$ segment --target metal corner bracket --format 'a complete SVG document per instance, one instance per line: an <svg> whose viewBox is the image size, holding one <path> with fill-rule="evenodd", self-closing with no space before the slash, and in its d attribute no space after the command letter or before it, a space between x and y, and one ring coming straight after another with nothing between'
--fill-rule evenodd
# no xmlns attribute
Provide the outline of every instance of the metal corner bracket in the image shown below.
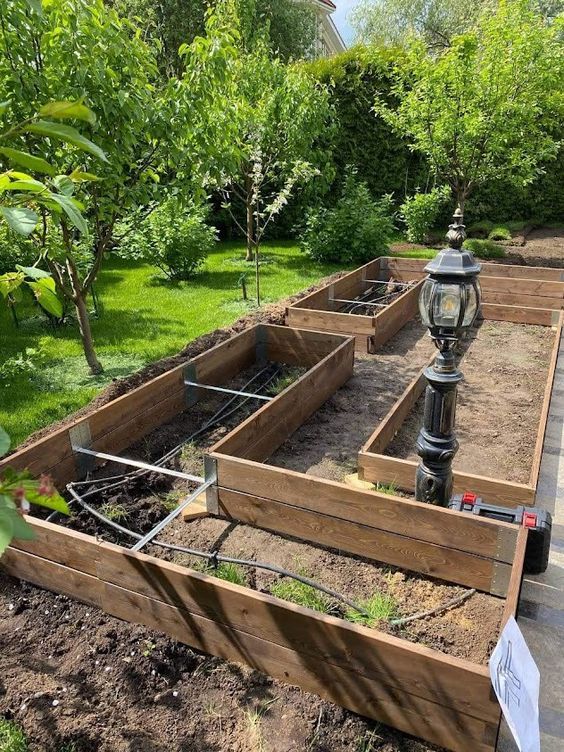
<svg viewBox="0 0 564 752"><path fill-rule="evenodd" d="M90 472L94 470L96 465L96 459L94 456L78 453L75 449L76 447L87 448L91 448L92 441L90 425L87 419L75 425L70 427L68 431L68 435L73 452L78 478L84 477Z"/></svg>
<svg viewBox="0 0 564 752"><path fill-rule="evenodd" d="M214 515L219 515L219 504L217 478L217 459L207 454L204 454L204 474L205 482L213 481L213 485L212 485L206 489L206 508L208 513Z"/></svg>

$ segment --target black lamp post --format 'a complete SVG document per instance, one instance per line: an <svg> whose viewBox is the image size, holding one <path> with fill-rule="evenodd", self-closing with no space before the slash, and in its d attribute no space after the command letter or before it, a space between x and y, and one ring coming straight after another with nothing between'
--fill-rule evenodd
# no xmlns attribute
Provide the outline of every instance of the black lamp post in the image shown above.
<svg viewBox="0 0 564 752"><path fill-rule="evenodd" d="M473 325L479 309L481 294L478 277L481 268L470 252L461 249L466 236L462 213L459 207L455 213L447 235L449 247L439 253L424 269L429 275L423 286L419 300L419 307L422 320L427 327L439 352L432 367L427 368L425 372L428 383L425 396L424 423L417 440L417 450L421 460L416 473L416 500L446 507L451 499L453 486L452 461L458 449L458 443L454 435L457 384L464 378L456 364L454 350L457 341L462 333Z"/></svg>

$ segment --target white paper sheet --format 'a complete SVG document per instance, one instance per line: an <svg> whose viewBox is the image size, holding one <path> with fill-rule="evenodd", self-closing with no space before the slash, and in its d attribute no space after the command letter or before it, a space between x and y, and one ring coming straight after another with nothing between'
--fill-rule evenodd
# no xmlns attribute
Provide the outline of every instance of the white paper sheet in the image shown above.
<svg viewBox="0 0 564 752"><path fill-rule="evenodd" d="M514 737L520 752L540 752L539 703L540 673L514 617L510 617L492 654L489 663L490 675L493 687L501 706L504 717Z"/></svg>

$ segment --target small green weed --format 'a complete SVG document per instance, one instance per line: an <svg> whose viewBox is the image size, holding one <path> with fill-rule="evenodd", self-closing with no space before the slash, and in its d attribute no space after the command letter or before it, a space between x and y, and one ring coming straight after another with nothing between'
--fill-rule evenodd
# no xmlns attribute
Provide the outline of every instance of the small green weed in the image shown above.
<svg viewBox="0 0 564 752"><path fill-rule="evenodd" d="M397 495L397 489L394 483L395 482L391 482L387 484L376 483L375 488L376 491L384 494L391 495Z"/></svg>
<svg viewBox="0 0 564 752"><path fill-rule="evenodd" d="M166 511L170 512L176 509L181 498L186 495L185 492L173 490L161 497L159 497L162 504Z"/></svg>
<svg viewBox="0 0 564 752"><path fill-rule="evenodd" d="M0 752L27 752L28 748L27 741L23 731L20 726L13 722L0 717Z"/></svg>
<svg viewBox="0 0 564 752"><path fill-rule="evenodd" d="M270 589L271 594L277 597L311 609L319 612L328 613L332 610L332 605L328 598L321 592L310 586L293 579L283 579L275 583Z"/></svg>
<svg viewBox="0 0 564 752"><path fill-rule="evenodd" d="M183 446L180 456L183 469L194 474L203 472L203 463L202 450L198 448L194 442L189 442Z"/></svg>
<svg viewBox="0 0 564 752"><path fill-rule="evenodd" d="M374 752L376 749L375 743L379 741L381 737L377 732L377 729L373 729L372 731L366 732L358 739L356 747L354 752Z"/></svg>
<svg viewBox="0 0 564 752"><path fill-rule="evenodd" d="M150 640L145 640L144 643L145 643L145 647L143 651L142 650L142 655L145 657L149 657L155 649L157 647L155 643Z"/></svg>
<svg viewBox="0 0 564 752"><path fill-rule="evenodd" d="M351 608L347 609L346 618L350 621L372 627L381 621L388 621L395 617L397 613L397 606L394 599L391 596L376 592L369 598L358 603L368 614L368 617Z"/></svg>
<svg viewBox="0 0 564 752"><path fill-rule="evenodd" d="M119 522L127 519L128 515L127 509L123 505L115 503L109 502L105 502L100 508L100 512L111 521Z"/></svg>
<svg viewBox="0 0 564 752"><path fill-rule="evenodd" d="M271 395L278 395L287 388L300 376L300 369L291 369L287 372L279 377L270 385L268 390Z"/></svg>
<svg viewBox="0 0 564 752"><path fill-rule="evenodd" d="M500 246L491 240L484 240L473 238L465 240L463 246L465 249L470 251L478 257L483 259L502 258L506 255L504 248Z"/></svg>
<svg viewBox="0 0 564 752"><path fill-rule="evenodd" d="M245 586L247 585L247 580L244 572L240 566L230 563L220 563L217 568L211 567L206 567L204 571L218 578L238 585Z"/></svg>

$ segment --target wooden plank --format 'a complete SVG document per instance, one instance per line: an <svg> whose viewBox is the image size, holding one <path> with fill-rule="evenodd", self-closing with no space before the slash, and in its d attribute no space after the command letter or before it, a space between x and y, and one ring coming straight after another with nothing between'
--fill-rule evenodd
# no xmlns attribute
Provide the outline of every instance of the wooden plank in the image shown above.
<svg viewBox="0 0 564 752"><path fill-rule="evenodd" d="M468 473L464 473L454 470L454 492L461 493L472 491L483 497L492 503L513 508L519 505L531 505L535 503L535 489L528 485L510 482ZM418 462L360 451L358 459L359 465L359 474L364 479L372 482L393 483L397 487L413 493L415 489L415 474Z"/></svg>
<svg viewBox="0 0 564 752"><path fill-rule="evenodd" d="M288 505L268 499L218 488L220 513L231 519L237 520L271 531L335 549L381 563L399 567L486 592L492 592L492 581L495 570L503 577L502 570L511 568L508 564L499 563L445 546L440 546L356 523ZM493 591L499 595L499 588Z"/></svg>
<svg viewBox="0 0 564 752"><path fill-rule="evenodd" d="M553 387L558 361L563 328L564 328L564 312L561 312L558 324L550 360L547 379L539 423L537 438L534 452L529 484L536 490L538 482L548 419Z"/></svg>
<svg viewBox="0 0 564 752"><path fill-rule="evenodd" d="M235 455L263 462L311 415L343 384L352 376L354 360L354 344L352 338L348 338L342 345L297 380L294 384L252 415L208 451Z"/></svg>
<svg viewBox="0 0 564 752"><path fill-rule="evenodd" d="M503 264L479 261L482 269L480 279L491 276L523 279L555 281L559 282L564 281L564 270L546 267L534 267L521 265ZM418 272L423 272L425 266L429 263L431 259L412 259L399 256L381 258L381 270L389 272L393 276L398 270Z"/></svg>
<svg viewBox="0 0 564 752"><path fill-rule="evenodd" d="M551 326L554 312L549 309L539 308L535 308L487 303L482 303L481 310L481 315L488 320L506 321L510 322L546 326Z"/></svg>
<svg viewBox="0 0 564 752"><path fill-rule="evenodd" d="M497 708L490 698L487 669L392 636L301 607L179 566L92 539L92 558L96 563L99 579L171 605L184 607L193 613L297 651L318 661L326 662L400 689L406 685L414 697L445 703L450 707L495 722ZM43 567L34 566L24 572L15 569L17 562L44 561L26 552L11 550L6 562L15 576L23 576L39 584L45 584L32 577L43 577ZM57 578L44 585L58 587ZM462 682L465 687L465 692L454 691ZM90 583L95 578L85 575Z"/></svg>
<svg viewBox="0 0 564 752"><path fill-rule="evenodd" d="M521 297L527 297L532 296L544 298L546 297L558 299L562 302L564 298L564 282L551 281L547 280L523 279L514 277L508 278L497 276L484 276L480 275L480 283L483 292L490 293L502 293L511 294ZM526 305L530 307L536 306L527 303Z"/></svg>
<svg viewBox="0 0 564 752"><path fill-rule="evenodd" d="M312 367L348 340L348 334L346 335L324 331L308 331L301 328L296 329L285 326L270 326L266 332L268 360L294 365Z"/></svg>
<svg viewBox="0 0 564 752"><path fill-rule="evenodd" d="M366 442L361 451L376 454L383 453L401 427L419 398L425 390L427 382L423 369L410 383ZM434 361L436 356L434 353L429 362L430 366Z"/></svg>
<svg viewBox="0 0 564 752"><path fill-rule="evenodd" d="M409 321L416 315L418 308L418 301L422 282L400 296L394 301L386 309L376 316L375 323L375 331L373 339L373 352L388 341Z"/></svg>
<svg viewBox="0 0 564 752"><path fill-rule="evenodd" d="M517 618L518 607L521 592L528 535L528 529L521 527L518 534L517 541L517 545L509 583L501 625L501 631L511 616Z"/></svg>
<svg viewBox="0 0 564 752"><path fill-rule="evenodd" d="M374 333L374 316L369 315L351 314L327 311L325 310L315 310L296 308L290 308L288 311L287 322L288 326L293 327L334 332L339 332L348 333L352 332L370 334Z"/></svg>
<svg viewBox="0 0 564 752"><path fill-rule="evenodd" d="M360 490L344 484L268 465L263 465L247 460L214 454L217 465L218 483L225 488L275 500L291 505L406 536L507 562L512 562L516 541L516 531L513 525L484 518L479 518L375 491Z"/></svg>
<svg viewBox="0 0 564 752"><path fill-rule="evenodd" d="M488 304L507 305L520 307L559 310L564 307L564 297L545 297L534 295L527 295L519 293L513 293L489 291L484 291L482 298L483 303Z"/></svg>

